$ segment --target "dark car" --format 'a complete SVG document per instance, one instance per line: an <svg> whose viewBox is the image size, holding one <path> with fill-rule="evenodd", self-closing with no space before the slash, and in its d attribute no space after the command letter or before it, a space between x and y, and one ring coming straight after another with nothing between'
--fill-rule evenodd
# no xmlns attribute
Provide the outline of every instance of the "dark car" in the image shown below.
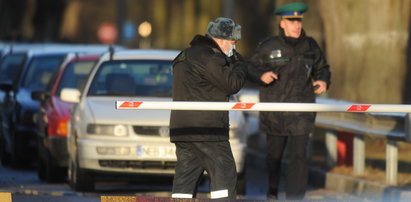
<svg viewBox="0 0 411 202"><path fill-rule="evenodd" d="M18 69L23 63L26 58L26 54L29 50L42 47L38 44L18 44L16 45L12 45L4 46L1 51L2 57L1 55L0 64L0 84L6 84L10 85L12 84L15 77ZM5 91L1 90L0 91L0 110L2 110L3 105L6 94Z"/></svg>
<svg viewBox="0 0 411 202"><path fill-rule="evenodd" d="M14 167L30 162L35 156L36 152L36 147L33 118L33 114L39 108L39 101L32 100L31 95L31 91L41 91L45 90L47 84L50 79L52 74L62 62L67 52L61 52L59 53L46 51L36 52L29 51L25 53L24 63L20 65L11 84L8 83L0 84L0 90L4 91L6 95L3 101L3 109L1 112L1 126L2 158L2 163L7 165L11 163Z"/></svg>
<svg viewBox="0 0 411 202"><path fill-rule="evenodd" d="M58 70L54 74L45 91L36 91L32 93L33 99L41 101L40 107L35 116L36 129L38 139L37 143L38 149L39 164L38 169L38 175L40 179L49 182L63 181L67 173L68 161L69 157L67 147L67 124L71 117L70 113L73 103L64 102L60 98L60 93L63 88L72 88L82 90L90 71L99 57L99 55L80 55L72 53L68 55Z"/></svg>
<svg viewBox="0 0 411 202"><path fill-rule="evenodd" d="M25 52L25 58L23 64L20 65L14 78L12 84L0 84L0 90L6 93L3 103L5 110L1 110L1 133L0 141L2 145L0 152L3 164L10 164L17 166L27 165L36 159L37 149L35 127L33 120L34 113L38 111L40 104L38 100L33 100L30 94L34 91L44 91L54 71L56 71L63 60L68 53L79 52L94 52L92 53L108 51L108 46L102 45L78 45L53 44L49 45L43 45L32 50ZM115 47L120 49L123 47Z"/></svg>

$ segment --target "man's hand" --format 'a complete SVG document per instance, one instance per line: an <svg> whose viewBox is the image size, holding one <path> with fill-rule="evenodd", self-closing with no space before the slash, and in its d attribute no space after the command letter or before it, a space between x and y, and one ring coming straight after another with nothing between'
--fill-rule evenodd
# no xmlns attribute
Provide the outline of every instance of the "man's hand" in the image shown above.
<svg viewBox="0 0 411 202"><path fill-rule="evenodd" d="M278 79L278 75L270 71L268 72L263 73L261 77L260 76L261 81L265 83L265 84L269 84L273 82L274 80Z"/></svg>
<svg viewBox="0 0 411 202"><path fill-rule="evenodd" d="M323 93L327 91L327 83L325 81L317 80L319 81L315 81L311 84L314 86L314 92L315 94L319 94Z"/></svg>

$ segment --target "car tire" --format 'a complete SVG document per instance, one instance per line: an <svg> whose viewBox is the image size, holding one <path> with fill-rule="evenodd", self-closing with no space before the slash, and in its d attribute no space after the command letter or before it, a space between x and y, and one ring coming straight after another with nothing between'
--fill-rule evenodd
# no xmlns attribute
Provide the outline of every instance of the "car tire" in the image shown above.
<svg viewBox="0 0 411 202"><path fill-rule="evenodd" d="M10 154L6 151L5 144L5 140L2 138L0 138L0 156L2 165L7 166L9 166L11 163L11 158Z"/></svg>
<svg viewBox="0 0 411 202"><path fill-rule="evenodd" d="M46 175L44 162L41 157L37 158L39 159L38 161L37 174L38 178L42 181L45 181L45 175Z"/></svg>
<svg viewBox="0 0 411 202"><path fill-rule="evenodd" d="M39 179L46 182L64 182L66 177L67 172L67 168L63 168L58 166L53 166L56 164L53 164L50 154L46 154L46 159L43 158L45 157L39 156L39 164L37 170L37 174Z"/></svg>
<svg viewBox="0 0 411 202"><path fill-rule="evenodd" d="M65 179L67 173L67 169L62 167L56 166L56 164L53 160L50 154L46 150L46 158L44 162L45 177L45 181L50 182L63 182Z"/></svg>
<svg viewBox="0 0 411 202"><path fill-rule="evenodd" d="M76 163L71 160L70 160L68 172L69 184L72 189L76 191L93 191L94 189L94 177L90 174L88 175L83 171L79 168L78 163Z"/></svg>
<svg viewBox="0 0 411 202"><path fill-rule="evenodd" d="M21 153L23 152L21 146L18 145L19 142L21 142L21 136L13 130L10 131L12 138L12 151L10 159L11 159L11 166L15 168L22 168L25 161L26 160L21 157L22 156Z"/></svg>

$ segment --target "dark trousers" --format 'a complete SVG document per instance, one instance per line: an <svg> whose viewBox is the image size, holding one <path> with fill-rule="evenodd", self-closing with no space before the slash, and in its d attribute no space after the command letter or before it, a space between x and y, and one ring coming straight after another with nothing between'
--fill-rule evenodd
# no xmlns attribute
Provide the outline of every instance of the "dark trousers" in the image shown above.
<svg viewBox="0 0 411 202"><path fill-rule="evenodd" d="M211 198L236 198L236 191L237 175L234 158L233 157L229 141L219 141L217 142L175 142L176 148L177 163L173 182L172 197L177 198L188 198L196 196L196 189L204 170L208 173L211 183Z"/></svg>
<svg viewBox="0 0 411 202"><path fill-rule="evenodd" d="M307 144L309 136L308 135L292 136L287 136L267 135L267 163L269 171L269 186L268 195L274 197L278 197L278 189L280 180L281 172L281 163L285 150L287 144L288 146L288 152L289 162L287 171L286 192L286 198L289 199L295 199L293 200L303 199L306 191L308 176L306 153Z"/></svg>

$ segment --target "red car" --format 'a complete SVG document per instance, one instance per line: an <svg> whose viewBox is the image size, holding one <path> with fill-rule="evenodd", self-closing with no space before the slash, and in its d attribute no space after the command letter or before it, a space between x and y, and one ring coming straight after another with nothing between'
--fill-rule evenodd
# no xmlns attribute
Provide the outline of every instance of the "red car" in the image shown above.
<svg viewBox="0 0 411 202"><path fill-rule="evenodd" d="M32 98L40 101L41 105L34 118L36 126L39 163L38 168L38 175L40 179L49 182L55 182L64 181L67 173L68 161L69 157L67 147L67 124L71 117L70 110L74 104L65 102L60 99L60 93L63 88L74 88L82 90L90 71L99 58L99 55L80 55L74 54L68 54L58 70L54 74L45 92L32 92Z"/></svg>

